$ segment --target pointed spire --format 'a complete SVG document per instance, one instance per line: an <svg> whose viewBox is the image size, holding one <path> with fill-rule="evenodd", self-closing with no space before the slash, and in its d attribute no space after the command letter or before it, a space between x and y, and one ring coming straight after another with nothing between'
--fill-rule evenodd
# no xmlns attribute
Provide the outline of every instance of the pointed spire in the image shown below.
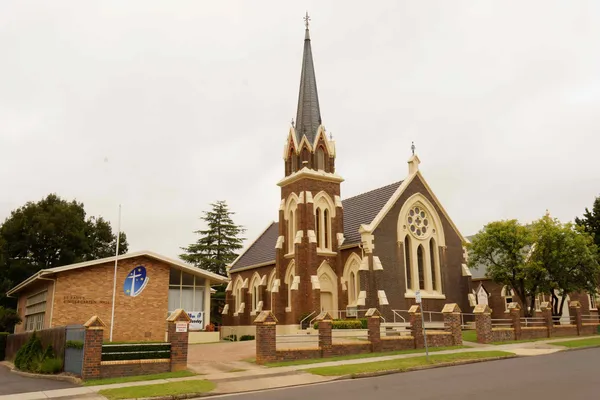
<svg viewBox="0 0 600 400"><path fill-rule="evenodd" d="M299 93L298 104L295 128L298 142L300 142L304 134L312 145L318 128L321 123L321 119L316 80L313 62L309 29L309 24L310 18L307 12L304 18L306 28L305 32L304 51L302 63L301 78Z"/></svg>

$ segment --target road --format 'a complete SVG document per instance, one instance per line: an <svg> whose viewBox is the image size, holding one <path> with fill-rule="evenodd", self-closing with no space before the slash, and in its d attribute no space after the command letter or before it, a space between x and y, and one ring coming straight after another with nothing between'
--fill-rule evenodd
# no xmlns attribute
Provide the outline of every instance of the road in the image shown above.
<svg viewBox="0 0 600 400"><path fill-rule="evenodd" d="M48 379L26 377L10 372L9 368L3 365L0 365L0 395L15 394L36 391L41 391L57 389L61 389L77 387L77 385L67 382Z"/></svg>
<svg viewBox="0 0 600 400"><path fill-rule="evenodd" d="M600 348L584 350L561 352L549 355L502 360L458 366L448 367L368 378L333 382L300 387L228 396L246 400L329 400L333 399L356 400L370 399L375 400L399 399L420 400L470 400L540 399L549 400L582 399L597 399L600 395L600 383L598 368L600 357Z"/></svg>

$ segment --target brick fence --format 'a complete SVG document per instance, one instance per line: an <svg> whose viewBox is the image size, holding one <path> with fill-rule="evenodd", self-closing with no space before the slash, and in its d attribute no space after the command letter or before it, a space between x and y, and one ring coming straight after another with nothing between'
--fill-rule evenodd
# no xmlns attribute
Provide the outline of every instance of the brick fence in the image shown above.
<svg viewBox="0 0 600 400"><path fill-rule="evenodd" d="M412 349L424 347L424 336L420 306L416 305L409 310L411 325L411 336L397 337L381 337L381 316L378 310L373 308L368 310L366 314L368 330L368 339L361 343L334 344L332 334L332 317L325 311L315 318L318 323L318 347L302 349L277 350L276 325L278 321L271 311L262 311L255 320L256 328L256 363L261 364L277 361L287 361L304 359L323 358L341 355L371 353ZM462 345L462 339L459 307L455 304L447 304L444 308L444 331L426 331L428 347L434 347Z"/></svg>
<svg viewBox="0 0 600 400"><path fill-rule="evenodd" d="M595 320L589 319L583 320L580 303L572 300L569 304L569 312L572 319L569 324L555 324L550 304L544 301L541 305L541 317L532 318L532 326L524 326L523 322L529 320L521 317L521 309L518 303L511 303L508 308L509 314L508 322L501 327L497 326L491 318L491 310L488 305L477 305L474 311L476 324L477 342L485 344L495 342L569 336L591 335L598 332L600 321L596 318Z"/></svg>
<svg viewBox="0 0 600 400"><path fill-rule="evenodd" d="M103 336L106 325L99 317L94 316L84 324L85 330L83 365L81 375L84 380L91 379L131 376L183 370L187 368L188 328L190 319L186 312L180 309L174 312L167 320L168 330L168 338L170 346L170 358L156 359L118 360L102 361Z"/></svg>

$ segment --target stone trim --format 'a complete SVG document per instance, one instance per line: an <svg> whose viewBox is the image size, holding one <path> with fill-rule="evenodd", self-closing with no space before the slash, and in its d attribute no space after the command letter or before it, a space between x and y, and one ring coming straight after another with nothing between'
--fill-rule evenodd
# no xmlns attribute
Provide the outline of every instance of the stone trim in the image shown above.
<svg viewBox="0 0 600 400"><path fill-rule="evenodd" d="M123 360L103 361L102 360L101 365L117 365L138 364L145 364L164 363L168 363L171 361L168 359L143 359L139 360Z"/></svg>

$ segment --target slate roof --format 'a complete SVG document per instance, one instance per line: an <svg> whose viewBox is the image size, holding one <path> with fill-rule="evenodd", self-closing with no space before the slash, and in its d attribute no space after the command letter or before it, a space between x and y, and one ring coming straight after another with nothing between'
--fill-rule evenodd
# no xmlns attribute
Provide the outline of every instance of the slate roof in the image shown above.
<svg viewBox="0 0 600 400"><path fill-rule="evenodd" d="M343 200L342 202L344 213L344 245L352 244L360 242L360 235L358 231L361 224L369 224L376 216L399 187L402 181L401 181ZM275 246L277 241L279 229L278 222L273 222L263 233L242 255L234 264L230 270L233 271L243 268L272 262L274 264L276 255Z"/></svg>
<svg viewBox="0 0 600 400"><path fill-rule="evenodd" d="M481 279L486 278L487 269L487 265L480 264L477 269L473 268L469 268L470 271L472 275L471 279ZM471 242L475 235L465 237Z"/></svg>
<svg viewBox="0 0 600 400"><path fill-rule="evenodd" d="M301 74L295 130L296 128L297 142L300 143L303 135L305 135L312 146L318 128L321 123L321 118L314 65L311 47L311 42L308 27L305 32L304 50L303 55Z"/></svg>

